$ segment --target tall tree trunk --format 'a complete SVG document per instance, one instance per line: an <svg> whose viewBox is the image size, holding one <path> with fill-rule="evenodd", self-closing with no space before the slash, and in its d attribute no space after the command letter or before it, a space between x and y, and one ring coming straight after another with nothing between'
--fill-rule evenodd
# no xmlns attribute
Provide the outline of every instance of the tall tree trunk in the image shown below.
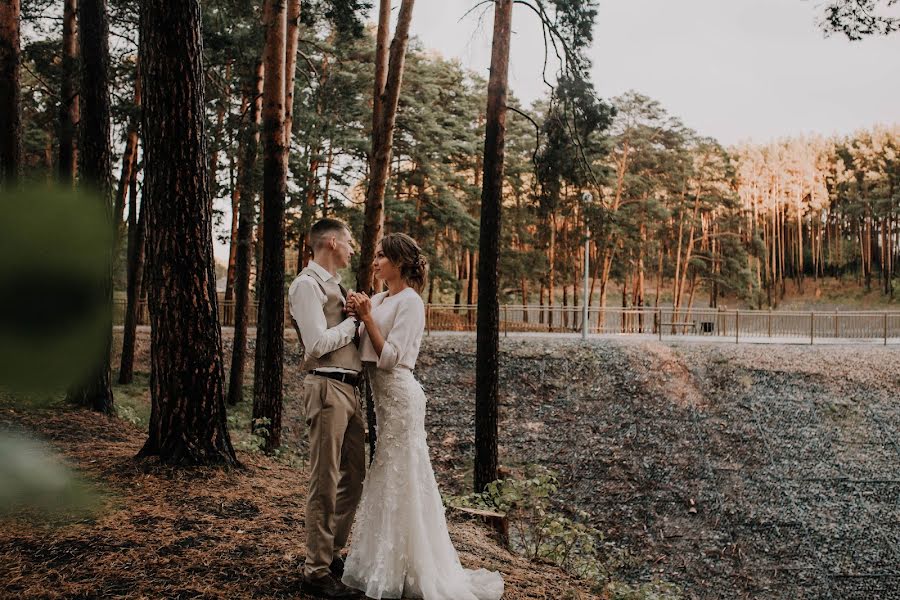
<svg viewBox="0 0 900 600"><path fill-rule="evenodd" d="M284 0L267 0L266 15L265 74L263 94L262 125L263 159L263 200L264 214L262 218L263 241L262 272L258 279L258 311L254 377L253 428L265 431L265 451L270 452L280 447L282 400L284 317L284 222L287 170L287 155L285 151L285 106L287 14Z"/></svg>
<svg viewBox="0 0 900 600"><path fill-rule="evenodd" d="M139 294L141 287L145 249L145 240L147 216L147 208L146 204L140 211L141 216L137 217L137 187L136 182L137 172L133 171L129 187L129 213L127 277L126 291L127 299L124 323L123 339L118 384L130 384L133 380L135 343L140 301Z"/></svg>
<svg viewBox="0 0 900 600"><path fill-rule="evenodd" d="M59 114L59 144L57 169L60 183L73 183L76 172L77 159L76 146L76 127L79 120L79 99L76 80L78 69L77 16L77 0L64 0L62 51L62 79Z"/></svg>
<svg viewBox="0 0 900 600"><path fill-rule="evenodd" d="M363 230L357 281L357 290L369 291L373 289L372 263L377 245L383 235L385 189L389 175L395 124L406 54L414 0L402 0L395 32L387 58L387 68L385 73L385 48L389 23L390 0L381 0L376 52L376 70L373 114L372 151L370 156L369 179L365 204L365 225Z"/></svg>
<svg viewBox="0 0 900 600"><path fill-rule="evenodd" d="M97 200L102 203L111 227L113 227L110 152L110 127L108 25L105 0L82 0L79 12L80 45L82 54L81 68L81 95L82 109L79 146L81 185L97 196ZM112 256L110 251L103 293L105 300L105 350L88 376L68 392L67 401L107 414L113 414L113 397L111 389L110 354L112 343Z"/></svg>
<svg viewBox="0 0 900 600"><path fill-rule="evenodd" d="M228 404L234 406L243 399L243 383L246 361L250 290L249 285L255 198L253 181L258 154L264 78L264 66L262 60L258 60L246 84L245 95L249 100L248 118L242 137L243 154L239 159L239 176L237 187L240 202L238 210L239 216L235 262L235 282L234 286L235 302L233 348L227 396Z"/></svg>
<svg viewBox="0 0 900 600"><path fill-rule="evenodd" d="M498 478L499 314L498 275L501 229L501 212L503 184L510 39L513 0L495 0L495 11L491 63L486 114L486 125L483 163L484 167L479 244L477 342L476 380L474 487L476 492L482 492L488 484Z"/></svg>
<svg viewBox="0 0 900 600"><path fill-rule="evenodd" d="M19 180L22 163L22 128L20 98L20 64L21 60L20 45L20 0L0 0L0 187L14 187Z"/></svg>
<svg viewBox="0 0 900 600"><path fill-rule="evenodd" d="M221 332L218 320L212 245L212 222L204 110L204 72L202 62L201 10L199 0L172 3L167 0L144 0L140 6L140 49L144 104L142 128L146 161L144 204L148 213L147 273L152 282L149 288L151 331L151 414L148 439L138 456L159 456L164 463L238 465L226 424Z"/></svg>

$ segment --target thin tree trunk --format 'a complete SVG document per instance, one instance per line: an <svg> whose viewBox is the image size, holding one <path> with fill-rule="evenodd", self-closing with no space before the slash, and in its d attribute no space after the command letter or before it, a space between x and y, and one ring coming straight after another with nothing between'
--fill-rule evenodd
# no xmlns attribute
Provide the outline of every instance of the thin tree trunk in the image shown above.
<svg viewBox="0 0 900 600"><path fill-rule="evenodd" d="M556 240L556 216L554 212L549 213L549 236L548 259L549 266L548 279L548 330L552 332L554 323L554 316L553 311L555 290Z"/></svg>
<svg viewBox="0 0 900 600"><path fill-rule="evenodd" d="M62 71L62 82L60 98L59 127L59 142L57 172L61 183L68 184L74 181L77 168L76 129L79 118L79 98L76 81L78 69L77 16L77 0L65 0L63 16Z"/></svg>
<svg viewBox="0 0 900 600"><path fill-rule="evenodd" d="M173 3L166 0L143 0L140 10L140 52L144 94L143 129L145 164L145 202L149 233L147 252L151 325L151 415L148 439L138 456L159 456L164 463L238 465L226 424L221 332L218 320L211 232L212 226L204 110L204 74L202 60L200 0Z"/></svg>
<svg viewBox="0 0 900 600"><path fill-rule="evenodd" d="M294 98L294 90L299 37L299 24L301 13L301 0L285 0L288 2L286 19L285 68L285 97L284 130L284 152L289 156L292 139L292 133Z"/></svg>
<svg viewBox="0 0 900 600"><path fill-rule="evenodd" d="M394 36L390 47L386 75L382 72L384 61L384 51L380 44L386 43L386 33L389 21L383 13L390 10L390 0L381 0L378 37L378 46L376 50L376 73L374 97L372 144L369 173L369 182L365 205L365 225L363 231L357 282L357 290L369 291L373 289L372 263L377 245L383 235L384 215L384 196L390 168L394 130L404 67L414 0L402 0Z"/></svg>
<svg viewBox="0 0 900 600"><path fill-rule="evenodd" d="M243 153L239 159L239 176L237 187L240 202L238 210L239 217L235 261L235 283L234 287L235 301L233 347L227 397L228 404L234 406L243 399L243 384L246 362L250 291L249 285L255 201L253 180L258 156L264 75L264 66L262 60L258 60L246 84L245 95L249 100L248 120L242 135L242 143Z"/></svg>
<svg viewBox="0 0 900 600"><path fill-rule="evenodd" d="M230 233L229 255L224 298L226 304L225 319L226 324L233 324L234 314L234 307L233 303L239 219L239 210L241 199L241 187L237 184L243 176L245 147L246 139L242 132L239 136L236 162L232 154L230 162L237 163L237 181L233 181L232 196L231 200L232 214ZM256 100L250 98L250 94L254 88L250 85L242 94L241 108L240 115L247 114L251 101Z"/></svg>
<svg viewBox="0 0 900 600"><path fill-rule="evenodd" d="M124 227L123 219L124 209L128 194L129 186L137 160L140 111L141 103L141 94L139 64L135 76L134 103L135 110L129 119L125 151L122 158L122 165L119 183L115 196L113 221L116 235L116 248L121 240Z"/></svg>
<svg viewBox="0 0 900 600"><path fill-rule="evenodd" d="M133 378L135 344L140 302L139 293L142 284L147 214L146 204L140 211L141 216L137 217L137 172L133 171L129 187L129 211L127 279L126 290L127 300L123 332L123 345L121 355L118 384L132 384Z"/></svg>
<svg viewBox="0 0 900 600"><path fill-rule="evenodd" d="M483 165L484 169L481 209L478 280L479 295L478 306L476 374L474 487L476 492L482 492L488 484L498 478L499 338L499 304L498 275L501 229L501 212L503 185L510 40L513 0L495 0L495 8L492 53L486 114L486 128Z"/></svg>
<svg viewBox="0 0 900 600"><path fill-rule="evenodd" d="M330 190L332 177L333 163L333 144L329 143L326 165L325 184L322 201L322 212L323 218L328 217L329 209Z"/></svg>

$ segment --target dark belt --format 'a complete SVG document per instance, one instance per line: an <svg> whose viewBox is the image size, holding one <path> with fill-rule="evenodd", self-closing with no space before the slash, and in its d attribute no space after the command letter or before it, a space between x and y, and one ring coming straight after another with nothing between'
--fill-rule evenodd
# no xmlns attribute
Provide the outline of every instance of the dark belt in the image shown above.
<svg viewBox="0 0 900 600"><path fill-rule="evenodd" d="M361 381L361 377L359 374L338 372L330 372L314 370L310 370L309 374L333 379L356 387Z"/></svg>

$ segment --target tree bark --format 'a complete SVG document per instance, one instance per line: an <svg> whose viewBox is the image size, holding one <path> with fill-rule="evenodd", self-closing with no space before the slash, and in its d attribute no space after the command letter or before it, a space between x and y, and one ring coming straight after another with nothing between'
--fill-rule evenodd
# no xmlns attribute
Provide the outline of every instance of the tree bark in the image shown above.
<svg viewBox="0 0 900 600"><path fill-rule="evenodd" d="M202 62L201 12L199 0L172 3L166 0L143 0L140 11L140 46L142 87L144 91L143 127L145 159L145 204L148 215L149 238L147 252L151 330L151 415L148 439L138 456L159 456L162 462L185 465L216 464L231 466L238 464L226 426L221 334L218 318L212 245L212 221L204 110L204 72Z"/></svg>
<svg viewBox="0 0 900 600"><path fill-rule="evenodd" d="M62 82L60 98L59 125L59 142L57 171L60 183L71 184L74 180L77 168L77 155L75 138L77 124L79 120L79 96L76 83L78 68L77 19L77 0L65 0L63 18L62 61Z"/></svg>
<svg viewBox="0 0 900 600"><path fill-rule="evenodd" d="M20 64L21 60L20 45L20 0L0 0L0 187L12 187L17 184L20 176L22 157L22 130L20 92Z"/></svg>
<svg viewBox="0 0 900 600"><path fill-rule="evenodd" d="M500 248L501 218L504 165L509 56L513 0L495 0L495 8L492 52L487 105L479 249L476 383L474 488L476 492L483 492L488 483L498 479L499 331L499 281L498 272Z"/></svg>
<svg viewBox="0 0 900 600"><path fill-rule="evenodd" d="M247 124L244 131L242 145L244 154L240 158L239 178L237 188L240 199L236 254L235 259L235 282L234 286L235 302L233 349L227 400L232 407L242 400L243 383L246 360L250 290L249 286L254 210L253 176L258 155L264 74L263 61L258 60L252 74L248 79L245 94L250 100Z"/></svg>
<svg viewBox="0 0 900 600"><path fill-rule="evenodd" d="M82 0L79 12L79 26L81 54L81 96L82 108L79 149L81 184L102 203L109 222L109 227L113 227L112 207L110 127L108 24L105 0ZM69 390L67 401L106 414L113 414L113 397L111 388L110 355L112 343L112 257L110 249L103 293L106 305L105 350L97 359L97 363L85 380Z"/></svg>
<svg viewBox="0 0 900 600"><path fill-rule="evenodd" d="M263 158L263 207L262 230L263 246L262 271L258 278L258 311L254 376L253 408L251 428L256 431L265 431L264 451L271 452L280 446L282 407L284 317L284 240L285 236L284 223L287 171L287 154L285 150L285 113L287 18L285 0L267 0L266 14L265 75L263 93L262 124Z"/></svg>

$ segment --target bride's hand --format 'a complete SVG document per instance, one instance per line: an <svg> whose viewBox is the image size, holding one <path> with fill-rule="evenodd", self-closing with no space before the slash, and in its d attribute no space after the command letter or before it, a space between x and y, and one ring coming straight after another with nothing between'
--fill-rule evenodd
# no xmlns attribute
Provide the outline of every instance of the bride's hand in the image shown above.
<svg viewBox="0 0 900 600"><path fill-rule="evenodd" d="M362 320L369 316L371 313L371 300L365 293L355 293L352 295L353 303L353 308L358 318Z"/></svg>

